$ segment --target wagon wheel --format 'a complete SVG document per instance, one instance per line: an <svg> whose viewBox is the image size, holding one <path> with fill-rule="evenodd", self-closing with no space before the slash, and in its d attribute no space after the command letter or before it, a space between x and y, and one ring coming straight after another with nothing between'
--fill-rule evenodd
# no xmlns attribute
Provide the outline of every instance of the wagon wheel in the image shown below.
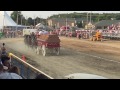
<svg viewBox="0 0 120 90"><path fill-rule="evenodd" d="M42 45L42 52L43 56L46 56L46 49L45 45Z"/></svg>
<svg viewBox="0 0 120 90"><path fill-rule="evenodd" d="M56 56L57 55L61 54L60 53L60 47L56 48L55 49Z"/></svg>
<svg viewBox="0 0 120 90"><path fill-rule="evenodd" d="M36 49L36 53L39 55L40 54L40 50L38 46Z"/></svg>

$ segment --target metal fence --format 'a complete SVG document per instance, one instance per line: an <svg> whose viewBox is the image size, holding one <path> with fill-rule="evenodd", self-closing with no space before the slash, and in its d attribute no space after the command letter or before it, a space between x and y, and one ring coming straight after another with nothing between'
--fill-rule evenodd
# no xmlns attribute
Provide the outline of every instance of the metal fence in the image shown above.
<svg viewBox="0 0 120 90"><path fill-rule="evenodd" d="M102 36L105 38L114 39L120 39L120 33L116 33L112 32L114 33L106 32L102 32Z"/></svg>
<svg viewBox="0 0 120 90"><path fill-rule="evenodd" d="M20 70L20 76L21 76L25 79L35 79L36 76L40 74L46 75L45 76L49 79L54 79L52 77L46 74L38 69L34 67L28 63L24 61L18 57L11 53L9 53L9 55L11 59L11 64L17 66Z"/></svg>

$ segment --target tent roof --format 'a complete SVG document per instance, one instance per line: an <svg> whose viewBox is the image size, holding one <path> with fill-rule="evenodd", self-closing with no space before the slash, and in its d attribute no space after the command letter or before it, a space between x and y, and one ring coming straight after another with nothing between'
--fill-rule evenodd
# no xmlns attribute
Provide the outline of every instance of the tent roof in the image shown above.
<svg viewBox="0 0 120 90"><path fill-rule="evenodd" d="M7 26L17 26L17 25L12 19L6 12L7 11L0 11L0 27ZM4 21L4 25L3 23Z"/></svg>
<svg viewBox="0 0 120 90"><path fill-rule="evenodd" d="M41 23L39 23L35 26L38 27L43 27L45 26Z"/></svg>

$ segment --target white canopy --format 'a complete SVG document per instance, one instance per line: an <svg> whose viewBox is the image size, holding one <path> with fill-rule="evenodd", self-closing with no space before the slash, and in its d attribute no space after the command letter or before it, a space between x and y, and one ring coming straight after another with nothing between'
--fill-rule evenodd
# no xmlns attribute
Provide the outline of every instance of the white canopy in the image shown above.
<svg viewBox="0 0 120 90"><path fill-rule="evenodd" d="M7 26L17 26L17 25L12 19L6 12L7 11L0 11L0 27Z"/></svg>
<svg viewBox="0 0 120 90"><path fill-rule="evenodd" d="M45 26L41 23L39 23L35 26L38 28L45 28Z"/></svg>

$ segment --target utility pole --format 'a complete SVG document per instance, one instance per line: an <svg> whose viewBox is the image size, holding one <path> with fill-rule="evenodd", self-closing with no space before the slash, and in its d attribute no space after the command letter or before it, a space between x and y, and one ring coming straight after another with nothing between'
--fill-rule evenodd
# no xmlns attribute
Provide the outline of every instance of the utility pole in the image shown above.
<svg viewBox="0 0 120 90"><path fill-rule="evenodd" d="M21 14L21 24L22 26L22 21L23 17Z"/></svg>
<svg viewBox="0 0 120 90"><path fill-rule="evenodd" d="M91 10L90 17L90 24L91 22L91 16L92 12Z"/></svg>
<svg viewBox="0 0 120 90"><path fill-rule="evenodd" d="M46 27L47 25L47 21L48 21L46 17Z"/></svg>
<svg viewBox="0 0 120 90"><path fill-rule="evenodd" d="M17 25L18 23L18 11L17 13Z"/></svg>
<svg viewBox="0 0 120 90"><path fill-rule="evenodd" d="M41 15L39 15L40 18L39 23L41 23Z"/></svg>
<svg viewBox="0 0 120 90"><path fill-rule="evenodd" d="M35 14L34 16L34 28L35 26Z"/></svg>
<svg viewBox="0 0 120 90"><path fill-rule="evenodd" d="M36 18L36 24L38 24L38 15Z"/></svg>
<svg viewBox="0 0 120 90"><path fill-rule="evenodd" d="M59 15L57 27L59 28L60 27L59 23L60 15Z"/></svg>
<svg viewBox="0 0 120 90"><path fill-rule="evenodd" d="M87 25L88 23L88 11L87 13Z"/></svg>
<svg viewBox="0 0 120 90"><path fill-rule="evenodd" d="M26 15L25 26L27 25L27 17Z"/></svg>
<svg viewBox="0 0 120 90"><path fill-rule="evenodd" d="M17 20L16 18L17 22L16 20L18 26L18 11L17 13ZM16 32L17 30L17 25L16 27Z"/></svg>
<svg viewBox="0 0 120 90"><path fill-rule="evenodd" d="M74 18L75 22L75 25L73 26L77 26L77 22L76 18Z"/></svg>

